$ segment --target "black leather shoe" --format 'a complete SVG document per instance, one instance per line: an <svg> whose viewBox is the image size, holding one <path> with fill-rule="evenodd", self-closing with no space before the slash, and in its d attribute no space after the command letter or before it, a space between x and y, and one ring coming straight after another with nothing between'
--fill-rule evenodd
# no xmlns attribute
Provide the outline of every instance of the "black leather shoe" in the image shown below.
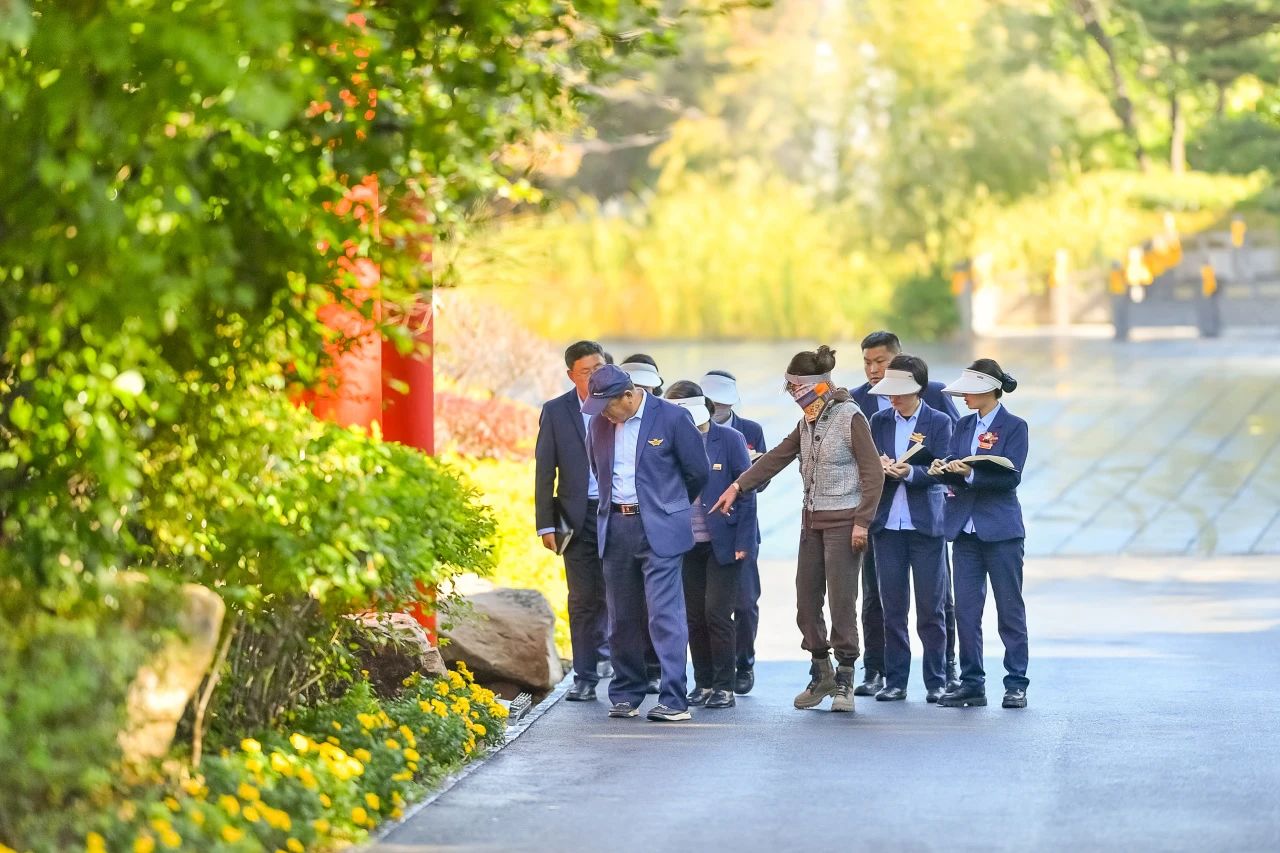
<svg viewBox="0 0 1280 853"><path fill-rule="evenodd" d="M878 702L902 701L906 700L907 692L904 688L888 687L878 692L875 697Z"/></svg>
<svg viewBox="0 0 1280 853"><path fill-rule="evenodd" d="M939 707L957 708L970 707L983 707L987 705L986 693L980 688L963 686L958 690L945 693L940 697L937 703Z"/></svg>
<svg viewBox="0 0 1280 853"><path fill-rule="evenodd" d="M648 681L646 693L652 695L656 695L660 694L660 679L654 678Z"/></svg>
<svg viewBox="0 0 1280 853"><path fill-rule="evenodd" d="M706 709L718 709L731 708L736 705L736 700L733 692L726 690L714 690L705 704Z"/></svg>
<svg viewBox="0 0 1280 853"><path fill-rule="evenodd" d="M875 696L885 688L885 683L884 674L869 669L865 674L865 678L863 683L854 688L853 692L855 696Z"/></svg>
<svg viewBox="0 0 1280 853"><path fill-rule="evenodd" d="M573 687L565 694L565 700L573 702L580 702L595 701L597 697L595 685L584 681L576 681Z"/></svg>
<svg viewBox="0 0 1280 853"><path fill-rule="evenodd" d="M936 704L944 693L944 689L941 687L937 687L928 690L926 697L926 702L930 704Z"/></svg>
<svg viewBox="0 0 1280 853"><path fill-rule="evenodd" d="M741 695L746 695L751 691L754 685L754 673L752 668L744 668L738 670L736 676L734 693Z"/></svg>
<svg viewBox="0 0 1280 853"><path fill-rule="evenodd" d="M689 705L695 707L705 705L712 696L714 692L709 688L695 687L687 696L687 701Z"/></svg>
<svg viewBox="0 0 1280 853"><path fill-rule="evenodd" d="M629 702L620 702L614 704L610 710L608 716L612 718L635 718L638 714L638 708Z"/></svg>
<svg viewBox="0 0 1280 853"><path fill-rule="evenodd" d="M1013 688L1006 691L1002 703L1002 707L1007 709L1016 708L1023 708L1027 707L1026 691L1025 688Z"/></svg>
<svg viewBox="0 0 1280 853"><path fill-rule="evenodd" d="M954 692L960 689L961 685L955 660L954 659L947 661L946 679L945 692Z"/></svg>

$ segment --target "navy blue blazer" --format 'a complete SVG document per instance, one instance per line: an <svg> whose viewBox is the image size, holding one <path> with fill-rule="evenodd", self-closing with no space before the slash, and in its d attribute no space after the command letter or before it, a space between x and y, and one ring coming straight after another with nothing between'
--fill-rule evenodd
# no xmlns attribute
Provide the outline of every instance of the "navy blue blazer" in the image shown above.
<svg viewBox="0 0 1280 853"><path fill-rule="evenodd" d="M723 565L735 562L735 552L746 552L748 559L757 556L760 538L758 531L756 497L754 492L740 494L729 516L716 512L707 515L707 524L716 560ZM710 467L709 478L702 491L702 512L706 512L733 482L750 467L750 458L745 437L733 428L712 423L706 438L706 452Z"/></svg>
<svg viewBox="0 0 1280 853"><path fill-rule="evenodd" d="M886 476L885 484L875 518L870 529L873 534L885 528L893 501L899 489L907 489L907 502L913 526L922 535L938 537L943 536L944 506L947 488L928 474L928 465L911 464L913 475L910 483ZM925 448L936 457L943 458L951 451L952 423L948 417L922 402L916 423L916 432L923 434ZM870 428L877 449L882 455L897 459L895 435L896 431L895 411L890 409L876 413L871 419Z"/></svg>
<svg viewBox="0 0 1280 853"><path fill-rule="evenodd" d="M762 426L757 422L739 416L736 412L732 412L731 417L726 425L740 432L745 438L749 454L753 452L763 455L768 449ZM767 482L757 488L755 492L763 492L770 484ZM757 545L760 540L757 536Z"/></svg>
<svg viewBox="0 0 1280 853"><path fill-rule="evenodd" d="M702 438L686 409L647 393L637 446L636 485L643 527L650 548L658 557L674 557L688 552L694 545L691 517L691 501L702 492L708 480L710 469ZM612 498L615 425L598 414L590 422L590 457L599 486L600 498L597 524L600 555L604 555Z"/></svg>
<svg viewBox="0 0 1280 853"><path fill-rule="evenodd" d="M542 406L535 448L535 507L536 529L545 530L556 526L553 497L558 498L569 521L575 532L580 532L586 522L589 484L589 461L586 446L586 432L576 389L572 389L565 394L549 401Z"/></svg>
<svg viewBox="0 0 1280 853"><path fill-rule="evenodd" d="M988 430L996 436L992 449L978 449L978 453L1007 457L1018 468L1017 473L993 466L973 469L973 484L967 483L963 477L951 474L939 477L950 486L951 493L946 502L945 533L948 540L955 540L971 516L979 540L992 542L1024 538L1025 534L1021 507L1016 492L1027 457L1029 445L1027 423L1002 407ZM953 433L949 458L962 458L970 455L978 414L973 412L960 420Z"/></svg>
<svg viewBox="0 0 1280 853"><path fill-rule="evenodd" d="M942 392L945 384L930 380L921 396L923 402L935 410L945 415L954 423L959 420L960 416L952 397ZM855 389L850 389L849 393L869 420L880 410L877 395L870 394L871 382L867 382Z"/></svg>

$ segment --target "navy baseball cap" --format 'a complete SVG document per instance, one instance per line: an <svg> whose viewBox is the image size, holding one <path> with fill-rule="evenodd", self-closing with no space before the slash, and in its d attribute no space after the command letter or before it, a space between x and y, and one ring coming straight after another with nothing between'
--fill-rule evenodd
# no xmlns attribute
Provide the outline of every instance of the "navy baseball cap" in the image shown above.
<svg viewBox="0 0 1280 853"><path fill-rule="evenodd" d="M591 374L588 385L588 395L581 408L582 413L589 415L599 415L611 400L634 388L632 381L627 373L615 365L605 364Z"/></svg>

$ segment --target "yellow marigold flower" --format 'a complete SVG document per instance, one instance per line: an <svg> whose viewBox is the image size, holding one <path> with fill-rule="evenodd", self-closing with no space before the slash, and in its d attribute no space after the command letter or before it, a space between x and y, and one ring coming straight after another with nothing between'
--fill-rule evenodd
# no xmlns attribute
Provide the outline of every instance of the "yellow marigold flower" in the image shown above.
<svg viewBox="0 0 1280 853"><path fill-rule="evenodd" d="M287 776L292 776L292 767L287 757L279 752L271 752L270 761L272 769Z"/></svg>
<svg viewBox="0 0 1280 853"><path fill-rule="evenodd" d="M469 741L464 744L464 753L469 755L473 752L474 746L472 742Z"/></svg>
<svg viewBox="0 0 1280 853"><path fill-rule="evenodd" d="M326 794L319 794L319 800L324 808L330 808L332 804L331 798Z"/></svg>
<svg viewBox="0 0 1280 853"><path fill-rule="evenodd" d="M357 715L357 719L364 728L369 729L373 729L379 727L380 720L374 715L366 713L361 713Z"/></svg>
<svg viewBox="0 0 1280 853"><path fill-rule="evenodd" d="M403 810L399 808L394 808L390 814L391 818L398 819L403 816Z"/></svg>
<svg viewBox="0 0 1280 853"><path fill-rule="evenodd" d="M240 805L238 800L234 797L230 795L225 794L218 797L218 805L229 814L233 816L240 814Z"/></svg>
<svg viewBox="0 0 1280 853"><path fill-rule="evenodd" d="M247 806L243 809L242 816L251 823L256 823L262 818L258 810L255 806Z"/></svg>
<svg viewBox="0 0 1280 853"><path fill-rule="evenodd" d="M380 810L380 799L376 793L371 792L367 792L364 797L365 803L371 808L375 810Z"/></svg>
<svg viewBox="0 0 1280 853"><path fill-rule="evenodd" d="M310 747L311 743L310 739L299 733L293 733L289 739L290 743L298 753L306 753Z"/></svg>
<svg viewBox="0 0 1280 853"><path fill-rule="evenodd" d="M354 757L361 761L361 762L368 763L372 760L372 756L370 752L363 748L357 748L353 753Z"/></svg>
<svg viewBox="0 0 1280 853"><path fill-rule="evenodd" d="M408 741L412 742L414 738L412 731L407 725L401 724L399 727L399 731Z"/></svg>
<svg viewBox="0 0 1280 853"><path fill-rule="evenodd" d="M312 825L317 834L326 835L331 831L331 823L326 819L323 818L313 821Z"/></svg>
<svg viewBox="0 0 1280 853"><path fill-rule="evenodd" d="M246 768L256 775L260 775L261 772L264 766L262 762L257 758L250 758L245 763Z"/></svg>
<svg viewBox="0 0 1280 853"><path fill-rule="evenodd" d="M417 772L418 768L418 764L414 762L409 762L407 765L407 769L412 772Z"/></svg>
<svg viewBox="0 0 1280 853"><path fill-rule="evenodd" d="M339 739L333 736L328 736L326 739L326 743L337 747L340 743Z"/></svg>
<svg viewBox="0 0 1280 853"><path fill-rule="evenodd" d="M420 710L425 713L430 713L431 709L431 705L429 701L425 700L420 700L418 703Z"/></svg>
<svg viewBox="0 0 1280 853"><path fill-rule="evenodd" d="M480 736L484 736L488 733L486 727L482 724L477 723L474 727L474 732Z"/></svg>
<svg viewBox="0 0 1280 853"><path fill-rule="evenodd" d="M420 756L416 749L409 748L404 750L404 755L407 761L415 761L419 760Z"/></svg>
<svg viewBox="0 0 1280 853"><path fill-rule="evenodd" d="M388 727L394 726L394 723L385 711L380 710L378 713L378 717L382 724Z"/></svg>
<svg viewBox="0 0 1280 853"><path fill-rule="evenodd" d="M313 773L309 768L304 766L298 769L297 777L303 786L309 790L314 790L319 786Z"/></svg>
<svg viewBox="0 0 1280 853"><path fill-rule="evenodd" d="M171 796L164 799L164 803L169 810L176 813L176 812L180 811L181 807L178 801L173 797Z"/></svg>
<svg viewBox="0 0 1280 853"><path fill-rule="evenodd" d="M448 673L448 679L450 684L453 689L465 689L466 683L462 677L456 671Z"/></svg>
<svg viewBox="0 0 1280 853"><path fill-rule="evenodd" d="M409 770L405 770L392 775L391 779L398 782L409 781L412 779L413 775Z"/></svg>
<svg viewBox="0 0 1280 853"><path fill-rule="evenodd" d="M177 849L181 847L182 843L182 839L180 835L173 830L162 832L160 836L162 844L169 849Z"/></svg>
<svg viewBox="0 0 1280 853"><path fill-rule="evenodd" d="M362 825L367 821L368 817L367 811L363 807L357 806L351 812L352 821L358 825Z"/></svg>
<svg viewBox="0 0 1280 853"><path fill-rule="evenodd" d="M343 727L340 722L336 721L331 721L331 727L336 731L341 731Z"/></svg>
<svg viewBox="0 0 1280 853"><path fill-rule="evenodd" d="M399 806L404 804L404 800L399 791L392 791L392 801L394 805Z"/></svg>
<svg viewBox="0 0 1280 853"><path fill-rule="evenodd" d="M237 789L237 793L240 799L250 802L257 802L260 798L260 791L248 783L242 782Z"/></svg>
<svg viewBox="0 0 1280 853"><path fill-rule="evenodd" d="M232 825L224 825L221 831L221 837L228 843L235 843L244 837L244 831Z"/></svg>
<svg viewBox="0 0 1280 853"><path fill-rule="evenodd" d="M192 810L189 814L189 819L198 827L203 827L206 820L204 813L198 810Z"/></svg>
<svg viewBox="0 0 1280 853"><path fill-rule="evenodd" d="M444 681L437 681L434 687L435 692L441 696L445 696L449 694L449 688Z"/></svg>
<svg viewBox="0 0 1280 853"><path fill-rule="evenodd" d="M390 749L394 750L398 750L401 748L399 743L393 739L387 739L384 744Z"/></svg>
<svg viewBox="0 0 1280 853"><path fill-rule="evenodd" d="M191 796L197 796L202 792L203 788L202 783L195 779L187 779L182 782L181 786L184 792Z"/></svg>
<svg viewBox="0 0 1280 853"><path fill-rule="evenodd" d="M455 670L468 681L473 681L474 679L472 674L464 662L460 661L455 665Z"/></svg>
<svg viewBox="0 0 1280 853"><path fill-rule="evenodd" d="M286 845L287 849L293 853L304 853L305 848L297 838L287 838Z"/></svg>
<svg viewBox="0 0 1280 853"><path fill-rule="evenodd" d="M154 839L147 833L136 838L132 846L133 853L153 853L156 847Z"/></svg>
<svg viewBox="0 0 1280 853"><path fill-rule="evenodd" d="M508 709L504 706L500 704L494 704L489 709L490 715L499 720L506 719L509 714Z"/></svg>
<svg viewBox="0 0 1280 853"><path fill-rule="evenodd" d="M105 838L100 834L96 832L91 832L86 835L85 846L85 853L106 853ZM0 849L7 853L12 849L0 845Z"/></svg>
<svg viewBox="0 0 1280 853"><path fill-rule="evenodd" d="M242 740L240 746L243 751L256 754L261 752L261 745L257 740L250 738Z"/></svg>
<svg viewBox="0 0 1280 853"><path fill-rule="evenodd" d="M290 817L286 812L263 805L261 809L263 817L267 824L274 829L287 831L292 828L292 822Z"/></svg>

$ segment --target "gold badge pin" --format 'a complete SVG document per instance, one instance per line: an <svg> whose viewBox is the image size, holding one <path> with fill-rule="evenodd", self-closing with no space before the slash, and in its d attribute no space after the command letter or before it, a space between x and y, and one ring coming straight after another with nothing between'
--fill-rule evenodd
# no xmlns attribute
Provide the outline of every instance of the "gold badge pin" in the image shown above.
<svg viewBox="0 0 1280 853"><path fill-rule="evenodd" d="M723 463L715 463L712 465L712 469L718 471L723 469Z"/></svg>
<svg viewBox="0 0 1280 853"><path fill-rule="evenodd" d="M911 434L910 438L911 442L920 443L924 443L925 437L923 433L916 432Z"/></svg>
<svg viewBox="0 0 1280 853"><path fill-rule="evenodd" d="M658 447L662 445L664 441L664 439L657 438L659 439L653 439L649 440L648 444L654 447Z"/></svg>

